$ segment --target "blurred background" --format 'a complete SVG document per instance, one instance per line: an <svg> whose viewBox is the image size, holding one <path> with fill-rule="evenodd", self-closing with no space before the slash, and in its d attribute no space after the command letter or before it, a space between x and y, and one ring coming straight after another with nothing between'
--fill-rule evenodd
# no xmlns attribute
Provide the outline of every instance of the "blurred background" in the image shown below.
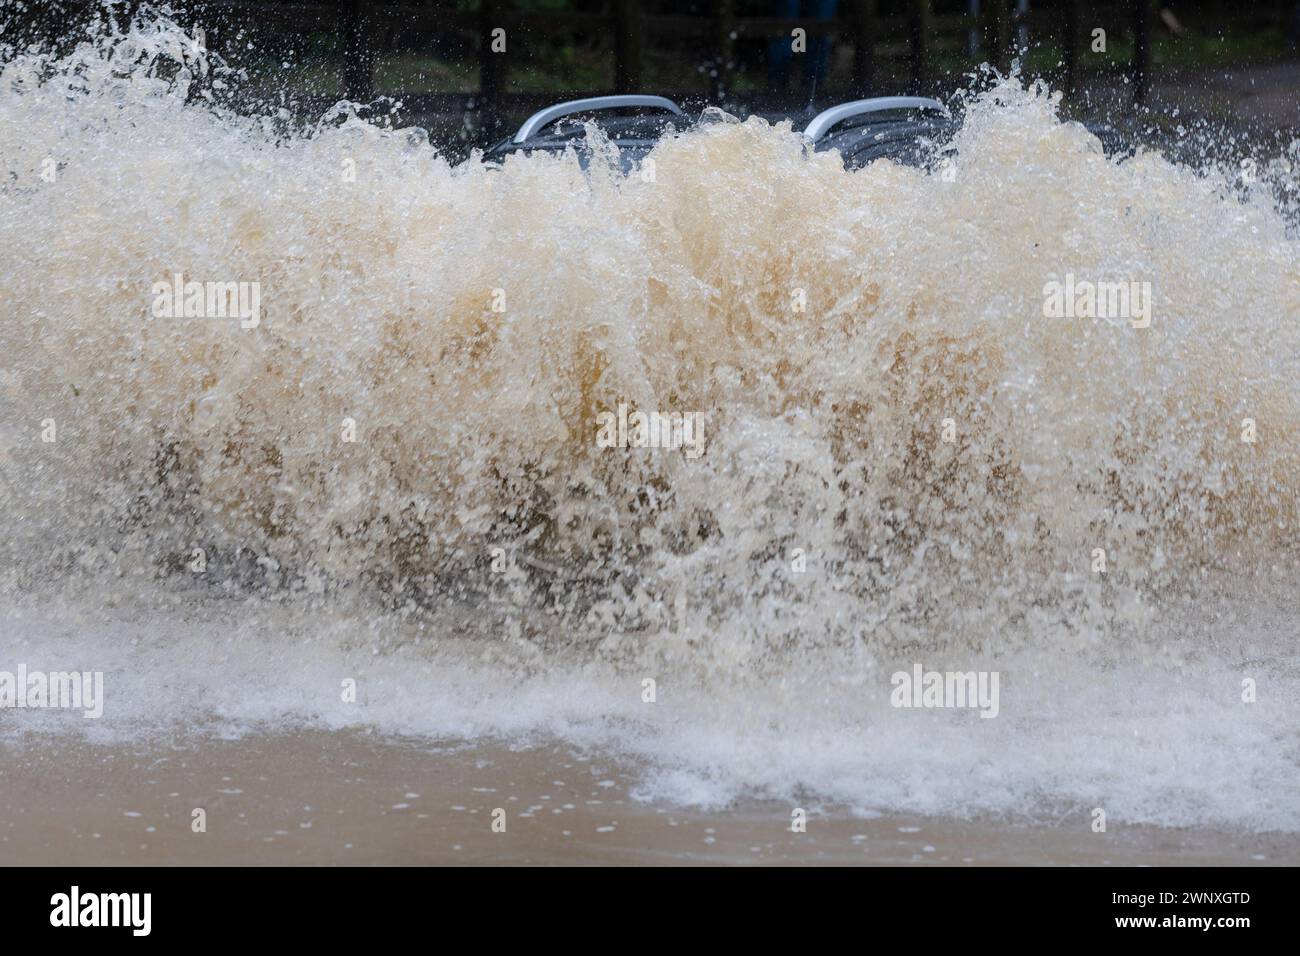
<svg viewBox="0 0 1300 956"><path fill-rule="evenodd" d="M985 62L1004 72L1015 62L1025 78L1043 78L1063 92L1069 115L1141 116L1144 123L1187 124L1202 118L1227 128L1287 132L1300 128L1300 4L1293 0L1210 0L1086 2L1079 0L695 0L396 0L390 3L349 0L211 0L167 5L173 17L200 35L205 46L248 74L238 96L313 121L341 98L364 104L372 118L426 128L437 145L455 150L488 145L532 111L557 100L618 91L661 92L692 108L718 104L737 114L798 115L856 97L908 92L942 95L973 84L971 73ZM75 36L77 24L96 17L128 18L140 4L80 2L55 0L36 4L6 2L5 43L19 45Z"/></svg>

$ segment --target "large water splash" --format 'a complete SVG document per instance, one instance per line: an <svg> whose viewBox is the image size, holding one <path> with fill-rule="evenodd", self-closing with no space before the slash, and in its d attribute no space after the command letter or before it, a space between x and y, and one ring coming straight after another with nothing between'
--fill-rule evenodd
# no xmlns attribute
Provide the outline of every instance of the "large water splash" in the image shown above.
<svg viewBox="0 0 1300 956"><path fill-rule="evenodd" d="M640 748L740 788L811 785L837 798L947 808L1019 805L1032 792L1074 798L1085 786L1048 779L1048 758L1007 777L1008 799L951 803L891 772L890 754L939 769L970 741L913 728L861 750L858 735L892 716L860 709L887 661L922 652L960 664L974 655L1032 653L1047 674L1039 703L1099 668L1211 653L1221 600L1258 608L1294 586L1300 474L1300 246L1271 186L1295 187L1284 164L1245 192L1219 169L1173 163L1152 152L1110 160L1087 130L1059 119L1053 95L1013 77L969 98L943 172L882 163L847 173L834 156L810 154L788 124L714 122L664 140L654 151L654 176L623 177L601 147L586 171L573 154L513 156L500 169L448 162L418 136L371 126L343 107L308 133L212 104L213 92L238 81L166 19L147 13L123 33L101 26L67 56L9 51L0 76L0 279L3 289L0 467L5 586L14 609L52 591L169 595L184 619L212 626L211 591L271 603L282 617L238 625L273 644L346 608L355 629L327 649L421 642L399 659L425 662L469 634L506 682L568 680L544 662L602 668L587 721L611 718L626 675L671 673L704 696L678 710L723 736ZM703 414L705 453L598 446L599 414L619 408ZM1150 284L1152 320L1044 317L1045 284L1072 281ZM181 281L259 284L259 322L157 316L156 284ZM1259 781L1294 772L1294 706L1259 740ZM1238 642L1271 657L1294 655L1294 616ZM471 693L458 717L431 727L549 726L542 717L485 717ZM157 661L212 660L185 643L151 658L141 696L163 681ZM1234 791L1255 824L1294 825L1295 805L1266 810ZM1235 818L1230 804L1208 797L1173 819ZM1134 817L1158 818L1167 789L1130 794ZM979 760L1017 747L1015 712ZM374 708L367 719L409 730L420 714ZM772 757L791 738L821 740L802 756ZM1202 745L1190 725L1171 746L1183 758ZM774 735L739 744L756 713ZM266 712L316 713L320 704L279 702ZM1058 726L1086 716L1078 703L1053 714Z"/></svg>

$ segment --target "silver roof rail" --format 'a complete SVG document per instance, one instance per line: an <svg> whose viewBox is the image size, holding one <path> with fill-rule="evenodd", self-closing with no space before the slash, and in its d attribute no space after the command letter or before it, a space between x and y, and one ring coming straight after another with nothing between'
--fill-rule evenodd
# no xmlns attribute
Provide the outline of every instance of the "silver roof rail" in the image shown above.
<svg viewBox="0 0 1300 956"><path fill-rule="evenodd" d="M821 139L832 127L845 120L866 113L903 109L933 110L949 115L949 110L941 102L929 98L905 96L893 96L891 97L879 97L848 102L826 109L813 118L804 129L804 135L814 143Z"/></svg>
<svg viewBox="0 0 1300 956"><path fill-rule="evenodd" d="M547 125L567 115L601 110L638 107L653 107L662 109L678 115L685 115L681 108L674 102L664 97L652 95L613 95L587 98L558 103L535 113L526 120L513 137L513 142L517 144L524 142Z"/></svg>

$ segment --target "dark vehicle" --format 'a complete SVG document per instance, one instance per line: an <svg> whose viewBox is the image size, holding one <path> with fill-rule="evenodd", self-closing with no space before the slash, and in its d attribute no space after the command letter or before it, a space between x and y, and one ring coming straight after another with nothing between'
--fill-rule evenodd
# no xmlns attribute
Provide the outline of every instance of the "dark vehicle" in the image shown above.
<svg viewBox="0 0 1300 956"><path fill-rule="evenodd" d="M852 101L824 110L806 125L804 134L817 152L835 150L839 152L847 170L857 170L882 157L911 166L926 166L939 156L961 124L943 104L936 100L918 97L894 96ZM1086 121L1081 124L1098 139L1106 155L1114 157L1132 154L1134 147L1132 140L1107 123Z"/></svg>
<svg viewBox="0 0 1300 956"><path fill-rule="evenodd" d="M933 155L936 147L947 141L958 128L948 109L939 101L922 97L894 96L852 101L824 110L809 122L803 133L818 152L835 150L839 152L847 169L859 169L877 159L886 158L910 165L924 165Z"/></svg>
<svg viewBox="0 0 1300 956"><path fill-rule="evenodd" d="M577 151L579 160L585 167L591 156L585 138L585 121L599 114L598 125L620 152L620 160L624 173L633 170L666 132L688 128L693 123L678 105L665 97L650 95L614 95L567 101L546 108L530 116L513 136L492 147L484 156L485 161L497 162L514 153L526 153L538 150L559 152L571 146Z"/></svg>

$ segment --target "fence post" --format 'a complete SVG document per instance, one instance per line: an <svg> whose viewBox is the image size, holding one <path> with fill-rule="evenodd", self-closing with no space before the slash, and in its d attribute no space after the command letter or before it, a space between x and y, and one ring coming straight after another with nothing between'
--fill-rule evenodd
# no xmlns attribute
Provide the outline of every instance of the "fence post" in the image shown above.
<svg viewBox="0 0 1300 956"><path fill-rule="evenodd" d="M1006 73L1010 65L1009 51L1011 44L1011 22L1009 6L1009 0L987 0L985 8L985 47L987 60L1002 73Z"/></svg>
<svg viewBox="0 0 1300 956"><path fill-rule="evenodd" d="M734 24L734 0L713 0L713 23L715 40L713 46L715 75L711 77L710 94L713 101L719 105L724 101L728 91L734 56L734 42L732 35Z"/></svg>
<svg viewBox="0 0 1300 956"><path fill-rule="evenodd" d="M852 82L854 91L859 95L865 97L870 95L874 88L874 41L875 37L874 22L876 10L876 0L852 0L850 12L854 45Z"/></svg>
<svg viewBox="0 0 1300 956"><path fill-rule="evenodd" d="M343 69L343 85L345 98L351 101L363 103L368 102L373 98L372 79L372 56L362 15L362 5L360 0L346 0L339 7L340 26L342 35L344 60Z"/></svg>
<svg viewBox="0 0 1300 956"><path fill-rule="evenodd" d="M614 33L615 70L614 83L615 91L620 93L639 92L642 86L643 38L643 26L640 5L634 0L614 0Z"/></svg>
<svg viewBox="0 0 1300 956"><path fill-rule="evenodd" d="M1064 0L1063 9L1063 45L1065 70L1064 87L1066 95L1073 95L1078 88L1080 75L1081 46L1082 0Z"/></svg>
<svg viewBox="0 0 1300 956"><path fill-rule="evenodd" d="M500 55L492 51L492 30L504 26L499 21L497 0L480 0L479 47L478 51L480 80L479 99L479 116L484 131L490 136L497 136L501 125L500 95L503 82L503 62ZM517 42L517 38L506 36L507 52L510 42Z"/></svg>
<svg viewBox="0 0 1300 956"><path fill-rule="evenodd" d="M915 92L921 92L924 87L928 72L929 42L931 30L931 0L913 0L910 21L911 73L911 89Z"/></svg>
<svg viewBox="0 0 1300 956"><path fill-rule="evenodd" d="M1134 102L1139 105L1147 102L1150 89L1152 58L1152 24L1154 12L1152 0L1130 0L1133 7L1135 44L1131 69L1134 92Z"/></svg>

